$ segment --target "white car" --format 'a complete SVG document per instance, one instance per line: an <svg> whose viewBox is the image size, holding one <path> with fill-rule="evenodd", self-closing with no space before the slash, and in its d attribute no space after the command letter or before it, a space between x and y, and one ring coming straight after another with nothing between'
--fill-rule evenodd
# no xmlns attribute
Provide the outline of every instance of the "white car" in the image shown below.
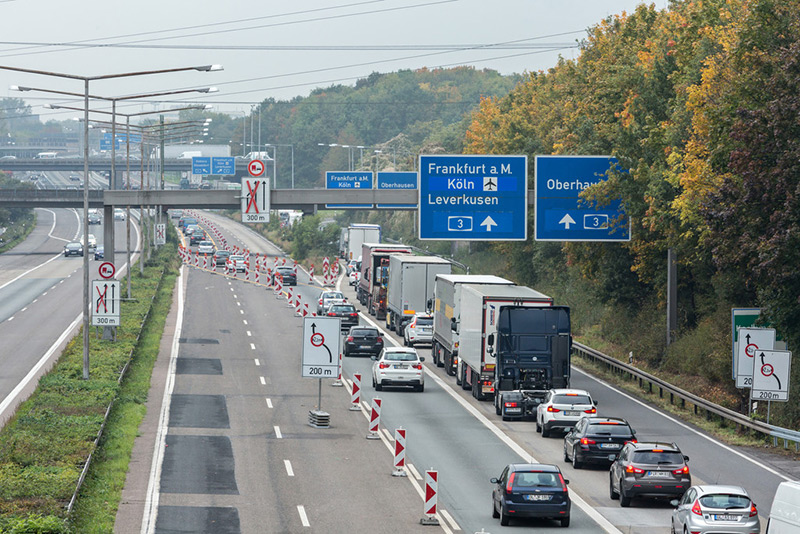
<svg viewBox="0 0 800 534"><path fill-rule="evenodd" d="M390 347L385 347L377 357L372 369L373 386L376 391L381 391L384 386L412 386L415 391L424 392L424 371L421 365L425 358L419 356L414 348Z"/></svg>
<svg viewBox="0 0 800 534"><path fill-rule="evenodd" d="M597 403L587 391L575 389L551 389L547 393L542 403L537 406L536 432L541 432L543 437L548 437L553 429L569 430L575 426L581 417L587 415L593 415L597 413L596 407Z"/></svg>
<svg viewBox="0 0 800 534"><path fill-rule="evenodd" d="M352 286L356 286L358 283L360 279L360 272L358 271L351 271L349 275L348 274L349 280L349 285Z"/></svg>
<svg viewBox="0 0 800 534"><path fill-rule="evenodd" d="M126 216L125 217L125 212L121 209L115 209L114 212L114 219L120 221L124 221Z"/></svg>
<svg viewBox="0 0 800 534"><path fill-rule="evenodd" d="M200 254L213 254L215 251L213 242L205 240L198 243L197 252Z"/></svg>
<svg viewBox="0 0 800 534"><path fill-rule="evenodd" d="M94 253L97 247L97 242L96 237L92 234L88 234L88 245L85 249L90 253ZM83 238L81 238L81 243L83 243Z"/></svg>
<svg viewBox="0 0 800 534"><path fill-rule="evenodd" d="M433 335L433 316L429 314L416 314L412 320L406 326L403 330L404 344L412 347L418 344L428 344L432 343Z"/></svg>

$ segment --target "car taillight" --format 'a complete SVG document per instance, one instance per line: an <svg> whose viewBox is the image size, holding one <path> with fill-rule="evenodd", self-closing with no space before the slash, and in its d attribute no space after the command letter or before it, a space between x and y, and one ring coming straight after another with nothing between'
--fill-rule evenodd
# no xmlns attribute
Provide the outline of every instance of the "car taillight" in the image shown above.
<svg viewBox="0 0 800 534"><path fill-rule="evenodd" d="M562 411L559 409L557 409L552 406L548 406L547 408L547 412L556 413Z"/></svg>
<svg viewBox="0 0 800 534"><path fill-rule="evenodd" d="M382 362L379 364L379 368L381 369L385 369L390 367L391 366L387 363Z"/></svg>
<svg viewBox="0 0 800 534"><path fill-rule="evenodd" d="M591 439L585 438L581 438L580 443L582 444L580 445L585 445L596 444L596 441Z"/></svg>
<svg viewBox="0 0 800 534"><path fill-rule="evenodd" d="M336 316L334 312L330 312L326 315L334 317Z"/></svg>
<svg viewBox="0 0 800 534"><path fill-rule="evenodd" d="M559 473L559 478L562 486L562 490L566 493L568 492L568 489L565 481L561 473Z"/></svg>
<svg viewBox="0 0 800 534"><path fill-rule="evenodd" d="M377 343L380 344L384 343L383 342L382 336L381 338L380 335L377 339Z"/></svg>
<svg viewBox="0 0 800 534"><path fill-rule="evenodd" d="M350 317L357 317L358 314L355 311L354 313L350 313Z"/></svg>
<svg viewBox="0 0 800 534"><path fill-rule="evenodd" d="M672 471L673 474L678 475L682 475L689 474L689 470L688 466L684 466L683 468L677 469Z"/></svg>
<svg viewBox="0 0 800 534"><path fill-rule="evenodd" d="M754 517L758 515L758 512L755 504L751 504L750 512L749 513L749 517Z"/></svg>
<svg viewBox="0 0 800 534"><path fill-rule="evenodd" d="M626 466L626 473L640 474L644 474L644 470L640 468L635 467L631 465L627 465L629 466Z"/></svg>
<svg viewBox="0 0 800 534"><path fill-rule="evenodd" d="M352 336L348 336L347 341L348 342L353 342L354 340L353 336L351 335Z"/></svg>
<svg viewBox="0 0 800 534"><path fill-rule="evenodd" d="M412 366L414 369L421 370L422 368L422 367L421 363L415 363L417 364L412 364Z"/></svg>
<svg viewBox="0 0 800 534"><path fill-rule="evenodd" d="M637 443L639 442L635 439L630 439L632 440L627 440L623 443L625 444L632 443Z"/></svg>
<svg viewBox="0 0 800 534"><path fill-rule="evenodd" d="M690 511L694 514L702 516L702 511L699 503L699 499L694 502L694 503Z"/></svg>
<svg viewBox="0 0 800 534"><path fill-rule="evenodd" d="M513 408L518 406L517 402L505 402L504 405L507 408Z"/></svg>
<svg viewBox="0 0 800 534"><path fill-rule="evenodd" d="M588 410L584 410L584 413L591 414L596 414L596 408L592 407L592 408Z"/></svg>
<svg viewBox="0 0 800 534"><path fill-rule="evenodd" d="M513 483L515 476L516 473L511 473L508 480L506 487L506 491L507 493L511 493L512 491Z"/></svg>
<svg viewBox="0 0 800 534"><path fill-rule="evenodd" d="M323 301L321 298L318 303L321 307L323 303Z"/></svg>

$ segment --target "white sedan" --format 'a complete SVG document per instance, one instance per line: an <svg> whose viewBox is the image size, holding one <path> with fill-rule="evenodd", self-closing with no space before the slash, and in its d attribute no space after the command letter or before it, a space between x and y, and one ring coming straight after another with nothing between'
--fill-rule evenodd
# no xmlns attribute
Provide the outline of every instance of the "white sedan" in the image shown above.
<svg viewBox="0 0 800 534"><path fill-rule="evenodd" d="M425 358L419 356L414 348L392 347L385 347L377 357L372 369L373 385L376 391L381 391L384 386L412 386L415 391L424 392L424 371L421 365Z"/></svg>

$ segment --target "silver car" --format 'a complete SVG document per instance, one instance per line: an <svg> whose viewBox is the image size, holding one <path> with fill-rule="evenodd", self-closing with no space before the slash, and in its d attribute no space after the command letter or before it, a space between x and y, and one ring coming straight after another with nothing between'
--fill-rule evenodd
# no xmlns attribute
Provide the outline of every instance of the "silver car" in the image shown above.
<svg viewBox="0 0 800 534"><path fill-rule="evenodd" d="M702 534L727 533L756 534L760 533L760 524L757 507L752 501L748 493L743 487L723 485L699 485L690 487L680 500L670 501L675 508L672 514L672 532L689 532Z"/></svg>
<svg viewBox="0 0 800 534"><path fill-rule="evenodd" d="M403 331L404 343L407 346L414 346L417 344L431 344L433 337L433 317L428 314L416 314L412 320L406 326Z"/></svg>

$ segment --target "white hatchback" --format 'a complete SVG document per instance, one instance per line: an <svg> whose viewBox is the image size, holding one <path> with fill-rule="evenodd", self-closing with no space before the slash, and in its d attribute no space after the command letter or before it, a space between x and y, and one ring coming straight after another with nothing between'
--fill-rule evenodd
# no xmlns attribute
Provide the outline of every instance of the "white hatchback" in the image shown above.
<svg viewBox="0 0 800 534"><path fill-rule="evenodd" d="M376 391L381 391L384 386L412 386L415 391L424 392L424 371L421 365L425 358L419 356L414 348L390 347L385 347L377 357L372 369L373 385Z"/></svg>
<svg viewBox="0 0 800 534"><path fill-rule="evenodd" d="M566 430L573 428L582 416L597 414L596 403L587 391L575 389L551 389L547 393L542 403L537 406L536 432L541 432L543 437L548 437L552 429L556 428Z"/></svg>

